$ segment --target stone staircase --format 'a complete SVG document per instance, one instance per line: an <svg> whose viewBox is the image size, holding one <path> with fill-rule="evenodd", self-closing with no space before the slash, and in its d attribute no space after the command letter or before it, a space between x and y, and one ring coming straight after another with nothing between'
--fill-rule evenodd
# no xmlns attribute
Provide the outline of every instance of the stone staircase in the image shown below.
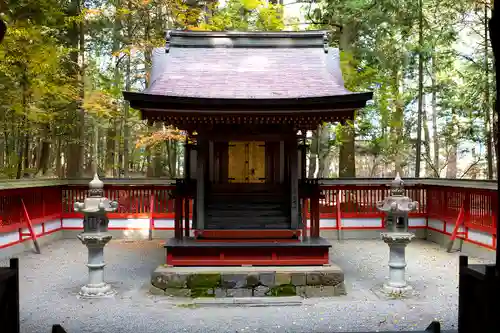
<svg viewBox="0 0 500 333"><path fill-rule="evenodd" d="M284 229L290 229L290 212L288 196L283 187L265 184L226 184L222 185L213 186L207 194L206 201L206 213L205 228L209 230L227 230Z"/></svg>

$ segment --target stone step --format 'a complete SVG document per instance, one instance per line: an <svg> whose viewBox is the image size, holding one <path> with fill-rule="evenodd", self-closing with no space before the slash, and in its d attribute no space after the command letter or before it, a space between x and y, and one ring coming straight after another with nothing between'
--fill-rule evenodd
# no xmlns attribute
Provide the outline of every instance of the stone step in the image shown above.
<svg viewBox="0 0 500 333"><path fill-rule="evenodd" d="M286 216L263 216L256 218L249 216L206 216L208 217L204 220L208 223L212 222L212 223L235 224L245 223L268 224L275 224L290 223L290 218Z"/></svg>
<svg viewBox="0 0 500 333"><path fill-rule="evenodd" d="M242 196L235 195L231 196L212 196L206 197L205 201L208 203L232 203L236 204L240 203L261 204L282 204L288 202L286 198L274 196Z"/></svg>
<svg viewBox="0 0 500 333"><path fill-rule="evenodd" d="M281 203L256 203L234 202L215 202L206 204L207 209L228 210L281 210L283 211L288 209L288 205Z"/></svg>
<svg viewBox="0 0 500 333"><path fill-rule="evenodd" d="M215 218L224 217L231 217L236 218L240 217L249 218L274 217L287 217L287 212L280 210L270 210L248 209L233 210L211 209L207 209L206 213L208 217L217 217Z"/></svg>
<svg viewBox="0 0 500 333"><path fill-rule="evenodd" d="M207 222L204 229L211 230L223 230L246 229L252 230L269 229L283 229L285 230L290 229L290 223L275 224L265 223L248 223L228 224L213 222Z"/></svg>

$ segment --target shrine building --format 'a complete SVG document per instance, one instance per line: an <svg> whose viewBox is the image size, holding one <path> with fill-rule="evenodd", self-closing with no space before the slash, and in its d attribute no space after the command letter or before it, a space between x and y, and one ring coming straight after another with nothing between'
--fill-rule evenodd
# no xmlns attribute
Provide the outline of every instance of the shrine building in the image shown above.
<svg viewBox="0 0 500 333"><path fill-rule="evenodd" d="M133 108L140 110L143 119L173 126L188 133L190 143L186 143L184 179L176 180L175 236L166 243L167 255L166 264L173 266L254 266L321 265L329 263L328 252L331 244L319 235L319 202L321 194L317 180L306 178L306 132L325 122L343 122L354 119L355 111L365 106L373 93L356 93L345 89L340 66L339 50L328 46L326 33L322 31L284 32L225 32L169 31L167 35L165 47L155 49L149 87L144 92L123 92ZM311 211L311 225L308 233L303 212L309 204ZM183 202L194 201L193 212ZM188 218L191 213L193 217L192 227Z"/></svg>

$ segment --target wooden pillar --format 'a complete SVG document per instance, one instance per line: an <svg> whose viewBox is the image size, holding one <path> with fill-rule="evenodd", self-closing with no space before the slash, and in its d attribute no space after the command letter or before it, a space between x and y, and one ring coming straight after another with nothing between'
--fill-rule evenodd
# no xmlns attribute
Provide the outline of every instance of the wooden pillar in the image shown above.
<svg viewBox="0 0 500 333"><path fill-rule="evenodd" d="M188 197L186 197L184 201L184 235L185 237L189 237L190 235L190 198Z"/></svg>
<svg viewBox="0 0 500 333"><path fill-rule="evenodd" d="M186 136L185 146L184 159L184 175L186 189L189 185L191 177L191 153L192 147L188 140L188 136ZM184 219L185 217L184 225L184 236L189 238L190 232L190 223L189 225L190 219L190 194L186 193L186 196L184 202Z"/></svg>
<svg viewBox="0 0 500 333"><path fill-rule="evenodd" d="M205 158L206 154L205 149L205 143L202 138L198 138L197 161L196 187L196 210L197 220L196 229L200 231L204 229L204 217L205 212L204 208L205 202L204 203L205 189Z"/></svg>
<svg viewBox="0 0 500 333"><path fill-rule="evenodd" d="M214 179L214 142L213 140L209 140L208 145L208 177L210 182L212 183Z"/></svg>
<svg viewBox="0 0 500 333"><path fill-rule="evenodd" d="M307 235L307 223L309 206L308 203L308 198L303 198L302 201L302 219L303 229L302 233L303 237L306 237Z"/></svg>
<svg viewBox="0 0 500 333"><path fill-rule="evenodd" d="M315 238L319 237L320 233L319 227L320 223L319 204L319 193L316 188L313 195L311 198L311 238Z"/></svg>
<svg viewBox="0 0 500 333"><path fill-rule="evenodd" d="M291 205L291 229L294 230L298 229L299 225L299 216L298 207L299 203L298 188L298 156L297 143L296 139L290 141L288 147L290 159L290 179Z"/></svg>
<svg viewBox="0 0 500 333"><path fill-rule="evenodd" d="M176 198L175 199L175 210L174 231L174 237L178 240L182 239L183 238L182 231L182 219L183 203L183 199L181 195L177 194Z"/></svg>
<svg viewBox="0 0 500 333"><path fill-rule="evenodd" d="M285 175L284 176L285 166L285 150L284 141L280 141L279 144L279 183L282 184L284 183L284 179Z"/></svg>
<svg viewBox="0 0 500 333"><path fill-rule="evenodd" d="M186 137L185 147L184 158L184 177L186 180L191 179L191 155L192 145L188 143L188 138Z"/></svg>

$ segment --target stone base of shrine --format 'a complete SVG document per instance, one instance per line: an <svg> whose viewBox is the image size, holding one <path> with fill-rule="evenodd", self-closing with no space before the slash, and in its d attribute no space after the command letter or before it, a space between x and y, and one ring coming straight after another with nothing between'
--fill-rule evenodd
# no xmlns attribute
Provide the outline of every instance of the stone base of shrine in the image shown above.
<svg viewBox="0 0 500 333"><path fill-rule="evenodd" d="M258 267L169 267L165 265L159 266L152 274L150 292L156 295L162 295L174 297L213 297L217 298L226 297L259 297L300 296L308 298L315 297L328 297L345 295L344 273L336 264L321 266L295 266L280 267L276 266Z"/></svg>

